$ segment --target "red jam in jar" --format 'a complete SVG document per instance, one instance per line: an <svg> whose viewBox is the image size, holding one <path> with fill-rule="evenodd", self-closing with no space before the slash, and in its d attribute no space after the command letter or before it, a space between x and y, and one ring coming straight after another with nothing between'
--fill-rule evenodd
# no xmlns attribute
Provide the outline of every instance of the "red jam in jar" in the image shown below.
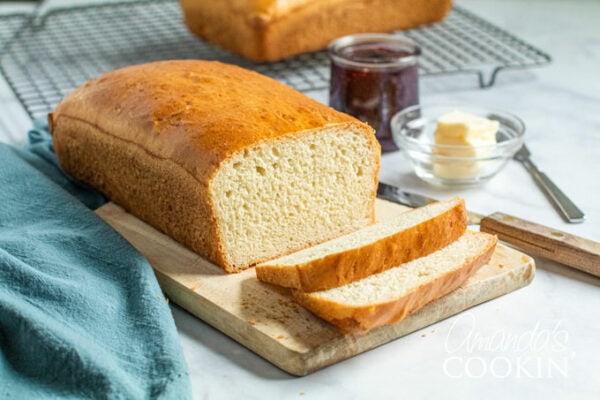
<svg viewBox="0 0 600 400"><path fill-rule="evenodd" d="M337 110L347 113L372 126L376 131L376 136L380 143L384 152L397 150L391 135L390 121L394 114L403 109L419 103L417 58L420 53L419 47L410 40L391 34L359 34L343 37L334 41L329 47L329 53L331 60L330 105Z"/></svg>

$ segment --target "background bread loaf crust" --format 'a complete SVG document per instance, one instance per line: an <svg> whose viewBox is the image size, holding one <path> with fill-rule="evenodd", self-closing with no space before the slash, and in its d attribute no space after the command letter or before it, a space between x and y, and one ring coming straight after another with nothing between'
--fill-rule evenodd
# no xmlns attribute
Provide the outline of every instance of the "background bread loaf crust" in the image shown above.
<svg viewBox="0 0 600 400"><path fill-rule="evenodd" d="M254 61L270 61L301 53L325 48L333 39L349 34L371 32L385 32L411 28L440 21L446 16L452 5L452 0L262 0L257 1L249 0L218 1L210 2L195 0L181 0L186 24L193 33L208 41L240 54Z"/></svg>
<svg viewBox="0 0 600 400"><path fill-rule="evenodd" d="M134 66L110 72L85 84L66 97L49 118L56 152L62 167L75 178L96 187L116 203L230 272L235 272L252 264L332 238L372 222L374 217L374 201L379 165L379 147L371 128L349 116L338 112L262 75L233 66L215 62L191 61L170 61ZM255 246L258 252L239 256L234 261L230 256L236 244L223 240L223 222L217 212L212 183L227 164L238 157L277 147L281 142L294 150L293 141L304 142L321 137L323 131L339 144L358 138L364 153L361 189L369 190L352 206L362 209L351 213L356 220L332 230L330 226L319 227L317 220L313 232L303 232L313 241L292 239L283 252L266 255L260 252L260 239ZM310 210L302 210L309 219L318 217ZM347 209L340 212L349 220L351 216ZM335 198L320 198L325 203Z"/></svg>

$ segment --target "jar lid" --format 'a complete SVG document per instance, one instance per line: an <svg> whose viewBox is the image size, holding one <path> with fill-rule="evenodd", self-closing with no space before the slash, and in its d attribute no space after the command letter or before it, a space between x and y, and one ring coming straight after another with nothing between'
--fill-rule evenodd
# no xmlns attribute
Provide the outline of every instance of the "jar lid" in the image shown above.
<svg viewBox="0 0 600 400"><path fill-rule="evenodd" d="M409 39L395 34L365 33L345 36L335 40L329 45L328 50L330 57L336 64L351 68L360 69L373 69L380 70L402 68L407 66L416 65L418 56L422 53L420 47L415 43Z"/></svg>

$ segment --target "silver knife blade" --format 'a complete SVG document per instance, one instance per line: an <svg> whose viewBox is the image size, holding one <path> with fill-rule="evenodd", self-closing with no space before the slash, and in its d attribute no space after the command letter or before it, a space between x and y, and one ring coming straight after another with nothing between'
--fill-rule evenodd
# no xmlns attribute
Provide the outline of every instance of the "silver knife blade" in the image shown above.
<svg viewBox="0 0 600 400"><path fill-rule="evenodd" d="M377 197L393 202L415 208L424 206L431 203L438 202L435 199L422 195L402 190L395 186L381 182L378 183ZM467 223L471 225L480 224L481 219L485 217L481 214L467 210Z"/></svg>

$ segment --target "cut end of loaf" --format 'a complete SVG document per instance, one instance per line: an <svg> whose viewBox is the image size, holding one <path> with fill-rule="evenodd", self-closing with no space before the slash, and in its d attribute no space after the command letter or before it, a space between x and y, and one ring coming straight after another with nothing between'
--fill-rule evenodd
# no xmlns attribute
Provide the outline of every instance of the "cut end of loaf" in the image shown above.
<svg viewBox="0 0 600 400"><path fill-rule="evenodd" d="M228 271L233 272L246 268L256 263L290 253L333 238L373 223L374 217L374 198L379 168L379 149L371 131L361 124L346 123L328 126L320 130L299 132L282 140L269 141L238 153L220 167L210 185L211 198L216 218L222 222L218 233Z"/></svg>
<svg viewBox="0 0 600 400"><path fill-rule="evenodd" d="M311 293L294 291L294 296L300 304L322 318L348 333L364 333L376 327L398 323L408 315L413 313L432 301L437 299L458 288L475 272L489 261L494 250L497 240L495 236L484 233L468 231L456 241L439 251L366 278L337 288Z"/></svg>

